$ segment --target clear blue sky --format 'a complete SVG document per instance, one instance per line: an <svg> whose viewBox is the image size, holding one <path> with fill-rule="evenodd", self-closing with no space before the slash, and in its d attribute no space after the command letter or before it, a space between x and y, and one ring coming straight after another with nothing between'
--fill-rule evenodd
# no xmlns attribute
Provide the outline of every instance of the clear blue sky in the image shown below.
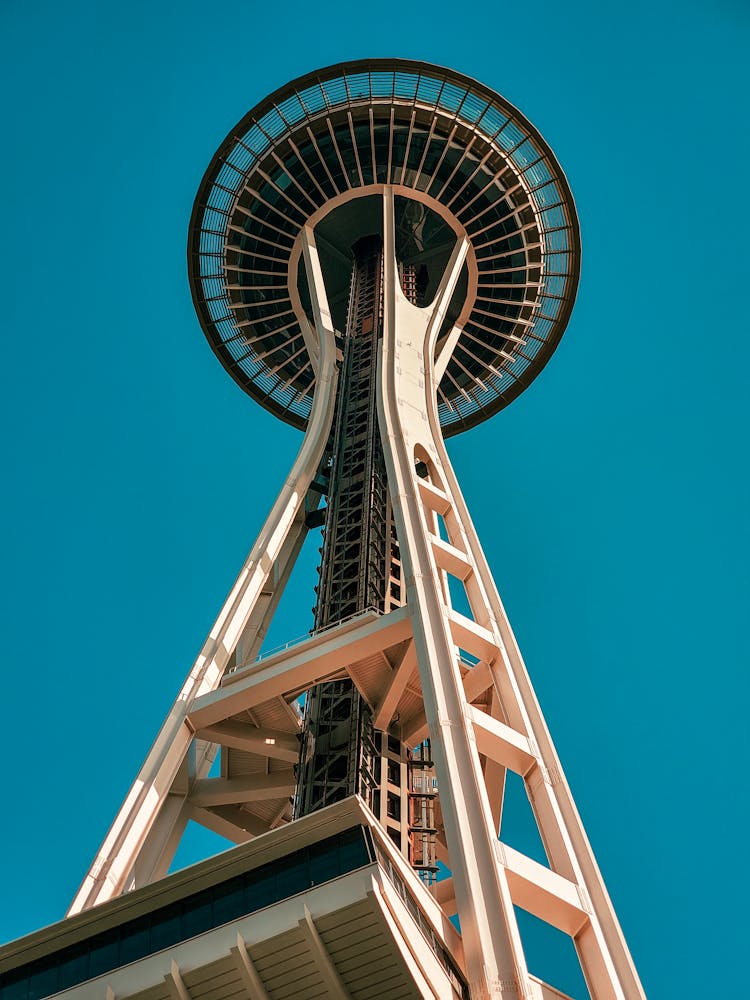
<svg viewBox="0 0 750 1000"><path fill-rule="evenodd" d="M581 216L584 256L580 297L562 344L544 373L509 409L449 447L649 997L733 996L746 973L748 649L747 290L747 10L739 0L678 3L384 6L381 20L361 21L372 7L344 4L5 3L0 10L2 121L2 440L4 785L0 857L0 941L61 918L125 793L289 467L300 437L243 396L210 353L192 310L185 270L186 230L196 187L220 139L251 106L290 77L343 59L391 54L433 61L474 76L515 103L546 137L567 172ZM313 581L311 555L286 600L270 639L281 642L309 628ZM564 988L577 989L565 957L534 947L532 967ZM188 852L215 848L196 838Z"/></svg>

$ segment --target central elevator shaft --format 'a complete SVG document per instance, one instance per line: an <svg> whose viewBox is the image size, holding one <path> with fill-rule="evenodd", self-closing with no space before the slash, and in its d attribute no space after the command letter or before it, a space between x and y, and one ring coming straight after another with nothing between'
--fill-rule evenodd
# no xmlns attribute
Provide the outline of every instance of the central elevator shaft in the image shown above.
<svg viewBox="0 0 750 1000"><path fill-rule="evenodd" d="M402 603L398 544L389 499L386 470L377 419L376 384L378 345L382 335L382 241L378 235L360 239L352 248L354 256L330 458L329 479L314 628L320 630L371 608L383 614ZM325 683L308 692L296 802L296 816L303 816L356 793L375 809L379 810L382 739L373 729L370 710L350 680ZM390 741L396 753L401 756L400 740Z"/></svg>
<svg viewBox="0 0 750 1000"><path fill-rule="evenodd" d="M383 257L381 237L371 235L354 243L351 281L328 471L327 501L314 627L317 632L370 609L385 614L404 603L399 545L393 516L377 414L377 363L383 316ZM400 738L397 722L386 732L375 731L370 708L349 679L322 684L308 692L298 775L295 815L301 817L356 793L366 801L396 845L427 882L435 875L435 785L428 741L413 753ZM418 297L418 270L413 264L399 264L400 287L414 305Z"/></svg>

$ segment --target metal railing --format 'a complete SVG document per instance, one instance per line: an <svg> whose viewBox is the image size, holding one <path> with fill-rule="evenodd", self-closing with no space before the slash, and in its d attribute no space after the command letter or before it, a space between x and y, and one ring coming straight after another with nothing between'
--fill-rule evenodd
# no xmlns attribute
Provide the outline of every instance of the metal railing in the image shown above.
<svg viewBox="0 0 750 1000"><path fill-rule="evenodd" d="M385 612L374 606L370 606L362 610L330 623L317 629L313 629L305 634L289 640L284 643L261 652L255 658L244 661L230 669L225 673L230 674L236 671L258 663L296 646L300 645L311 638L316 637L353 620L372 614L382 616Z"/></svg>

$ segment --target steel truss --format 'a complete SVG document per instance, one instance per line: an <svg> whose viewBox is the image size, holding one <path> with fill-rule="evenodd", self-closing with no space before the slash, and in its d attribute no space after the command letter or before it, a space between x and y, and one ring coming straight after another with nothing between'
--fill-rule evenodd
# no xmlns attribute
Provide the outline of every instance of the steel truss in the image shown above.
<svg viewBox="0 0 750 1000"><path fill-rule="evenodd" d="M644 995L443 443L437 413L437 385L456 339L449 336L438 346L438 334L469 247L467 239L459 237L431 307L419 309L403 294L396 263L393 188L383 187L383 331L378 353L376 394L378 422L399 547L406 604L384 614L366 611L312 634L304 643L255 662L259 643L304 534L305 501L327 445L334 415L336 345L312 228L305 225L299 238L311 292L319 349L315 356L316 388L308 429L296 463L189 677L70 911L77 913L165 870L187 817L196 816L240 840L251 835L248 808L268 789L288 788L292 749L280 729L264 728L256 721L277 704L288 705L303 691L324 681L352 681L371 713L375 729L386 731L398 715L401 738L414 748L429 737L438 782L444 857L452 876L434 888L446 914L458 913L471 998L535 998L556 995L529 975L514 910L516 904L572 936L591 995L598 1000L636 1000ZM548 857L547 867L515 851L498 839L506 768L522 776ZM259 753L262 742L278 767L246 780L204 777L207 749L215 745ZM448 576L463 584L471 617L451 608ZM440 537L439 518L446 528L447 541ZM192 746L198 759L187 764Z"/></svg>
<svg viewBox="0 0 750 1000"><path fill-rule="evenodd" d="M315 617L316 631L371 608L384 613L401 604L398 585L391 583L398 566L398 554L376 412L376 377L378 346L382 331L382 258L380 238L364 238L355 246L347 324L336 408L326 516ZM346 679L315 687L307 696L299 777L294 814L300 817L355 793L359 794L371 805L380 778L371 712L352 682Z"/></svg>

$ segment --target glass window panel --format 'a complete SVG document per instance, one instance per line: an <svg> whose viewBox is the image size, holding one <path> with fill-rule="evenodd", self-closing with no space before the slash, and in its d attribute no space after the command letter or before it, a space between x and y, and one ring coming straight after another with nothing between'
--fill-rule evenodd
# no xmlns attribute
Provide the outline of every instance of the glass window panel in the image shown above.
<svg viewBox="0 0 750 1000"><path fill-rule="evenodd" d="M309 887L310 883L308 859L305 852L297 852L281 863L276 878L276 883L279 899L284 899L303 891Z"/></svg>
<svg viewBox="0 0 750 1000"><path fill-rule="evenodd" d="M371 74L372 86L372 92L374 96L389 96L393 94L394 80L394 73L375 72Z"/></svg>
<svg viewBox="0 0 750 1000"><path fill-rule="evenodd" d="M243 173L239 172L225 163L220 169L216 177L216 181L223 186L228 188L234 192L238 189L243 180Z"/></svg>
<svg viewBox="0 0 750 1000"><path fill-rule="evenodd" d="M28 990L28 996L29 1000L45 997L57 991L58 973L57 963L52 959L48 959L43 966L32 971L28 978L28 985L24 982L18 985ZM26 996L26 992L19 992L17 996Z"/></svg>
<svg viewBox="0 0 750 1000"><path fill-rule="evenodd" d="M211 189L208 199L208 205L211 207L219 208L227 210L231 204L231 197L228 192L214 185Z"/></svg>
<svg viewBox="0 0 750 1000"><path fill-rule="evenodd" d="M545 235L546 248L548 252L555 252L569 249L569 239L567 229L563 229L554 232L550 232Z"/></svg>
<svg viewBox="0 0 750 1000"><path fill-rule="evenodd" d="M271 870L257 876L252 872L248 874L245 889L245 905L248 913L263 908L276 902L277 897L275 872Z"/></svg>
<svg viewBox="0 0 750 1000"><path fill-rule="evenodd" d="M215 322L229 318L230 314L226 305L224 302L216 301L207 303L210 316Z"/></svg>
<svg viewBox="0 0 750 1000"><path fill-rule="evenodd" d="M470 122L475 123L486 107L487 101L478 97L478 96L470 93L465 100L461 110L461 116Z"/></svg>
<svg viewBox="0 0 750 1000"><path fill-rule="evenodd" d="M560 206L542 211L541 215L544 226L547 229L553 228L564 225L566 221L564 212Z"/></svg>
<svg viewBox="0 0 750 1000"><path fill-rule="evenodd" d="M534 190L533 196L537 203L543 206L547 206L555 204L561 201L560 193L555 183L550 183Z"/></svg>
<svg viewBox="0 0 750 1000"><path fill-rule="evenodd" d="M335 842L327 841L310 849L310 878L311 884L321 884L338 876L341 872L337 846Z"/></svg>
<svg viewBox="0 0 750 1000"><path fill-rule="evenodd" d="M343 78L339 78L322 83L323 89L328 100L331 105L341 104L347 101L347 94Z"/></svg>
<svg viewBox="0 0 750 1000"><path fill-rule="evenodd" d="M119 949L118 930L114 929L109 934L100 936L92 942L90 950L90 962L89 971L92 979L117 967L119 960Z"/></svg>
<svg viewBox="0 0 750 1000"><path fill-rule="evenodd" d="M217 231L222 231L226 228L227 220L226 215L213 209L207 209L204 214L202 224L204 228Z"/></svg>
<svg viewBox="0 0 750 1000"><path fill-rule="evenodd" d="M519 145L525 136L514 122L509 122L503 129L498 138L499 143L503 149L509 150Z"/></svg>
<svg viewBox="0 0 750 1000"><path fill-rule="evenodd" d="M250 166L255 160L254 155L243 145L238 144L232 150L227 158L227 162L243 171L247 171Z"/></svg>
<svg viewBox="0 0 750 1000"><path fill-rule="evenodd" d="M366 73L346 75L347 85L350 95L354 99L370 97L370 83L369 74Z"/></svg>
<svg viewBox="0 0 750 1000"><path fill-rule="evenodd" d="M212 925L212 901L210 891L205 891L185 901L182 919L183 938L186 939L197 935L209 929Z"/></svg>
<svg viewBox="0 0 750 1000"><path fill-rule="evenodd" d="M120 964L124 965L137 960L149 952L150 925L144 918L125 926L121 929L120 944Z"/></svg>
<svg viewBox="0 0 750 1000"><path fill-rule="evenodd" d="M429 77L422 76L419 81L417 92L417 96L419 100L430 105L435 105L442 86L442 81Z"/></svg>
<svg viewBox="0 0 750 1000"><path fill-rule="evenodd" d="M360 829L356 828L341 835L339 850L340 863L342 872L351 871L369 863L365 842Z"/></svg>
<svg viewBox="0 0 750 1000"><path fill-rule="evenodd" d="M417 87L418 77L412 74L402 73L396 73L395 93L399 97L405 99L413 99L417 92Z"/></svg>
<svg viewBox="0 0 750 1000"><path fill-rule="evenodd" d="M201 232L199 245L201 253L212 253L221 254L222 237L211 233Z"/></svg>
<svg viewBox="0 0 750 1000"><path fill-rule="evenodd" d="M28 1000L28 991L29 987L27 975L23 975L12 982L8 981L0 986L0 1000Z"/></svg>
<svg viewBox="0 0 750 1000"><path fill-rule="evenodd" d="M299 93L299 96L302 103L309 113L313 113L322 110L326 107L325 99L319 85L314 85Z"/></svg>
<svg viewBox="0 0 750 1000"><path fill-rule="evenodd" d="M561 308L561 300L557 299L550 299L542 295L540 307L540 314L546 317L552 318L556 318Z"/></svg>
<svg viewBox="0 0 750 1000"><path fill-rule="evenodd" d="M539 158L539 153L530 139L526 139L512 154L511 158L517 166L523 167Z"/></svg>
<svg viewBox="0 0 750 1000"><path fill-rule="evenodd" d="M503 115L495 106L491 107L483 114L479 124L482 129L490 136L495 135L505 124L508 120L507 116Z"/></svg>
<svg viewBox="0 0 750 1000"><path fill-rule="evenodd" d="M89 977L89 953L88 948L86 944L65 950L63 959L59 962L58 971L58 981L57 986L58 990L68 988L86 981Z"/></svg>
<svg viewBox="0 0 750 1000"><path fill-rule="evenodd" d="M284 134L287 130L287 126L275 108L272 108L262 119L260 123L264 132L273 139L275 139Z"/></svg>
<svg viewBox="0 0 750 1000"><path fill-rule="evenodd" d="M177 903L164 908L152 916L150 948L153 953L171 946L182 938L181 915L181 904Z"/></svg>
<svg viewBox="0 0 750 1000"><path fill-rule="evenodd" d="M229 882L215 888L214 892L213 921L216 926L226 923L245 914L244 884L242 879L234 879Z"/></svg>
<svg viewBox="0 0 750 1000"><path fill-rule="evenodd" d="M446 83L440 96L440 106L448 109L453 112L457 111L466 95L467 91L463 88L450 83Z"/></svg>
<svg viewBox="0 0 750 1000"><path fill-rule="evenodd" d="M525 170L525 177L535 186L540 185L553 179L552 175L544 160Z"/></svg>
<svg viewBox="0 0 750 1000"><path fill-rule="evenodd" d="M296 93L279 105L279 110L284 119L291 124L295 124L305 118L305 112Z"/></svg>

